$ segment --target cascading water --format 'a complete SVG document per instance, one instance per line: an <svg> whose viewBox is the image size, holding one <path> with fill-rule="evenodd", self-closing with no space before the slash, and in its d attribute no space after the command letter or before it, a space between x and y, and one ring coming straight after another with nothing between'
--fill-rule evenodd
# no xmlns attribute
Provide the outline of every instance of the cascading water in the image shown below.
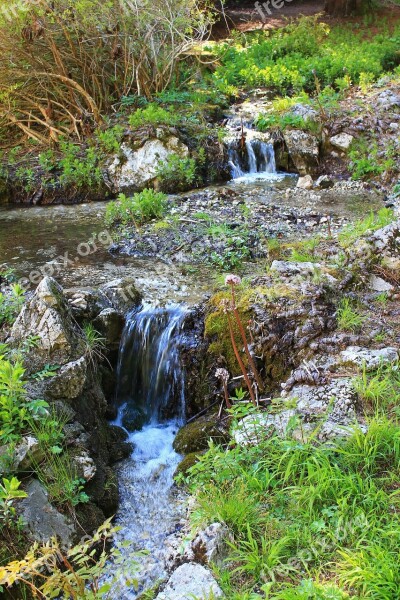
<svg viewBox="0 0 400 600"><path fill-rule="evenodd" d="M245 140L243 151L240 148L240 143L236 140L228 146L228 157L232 178L237 179L247 175L262 174L276 174L276 170L275 157L273 145L254 138Z"/></svg>
<svg viewBox="0 0 400 600"><path fill-rule="evenodd" d="M175 306L168 308L144 308L138 312L132 312L128 317L121 343L118 370L117 400L119 408L117 424L127 429L134 449L131 458L123 462L119 467L120 505L116 520L121 529L118 533L116 543L130 541L129 550L145 550L148 554L139 558L138 589L124 589L124 580L114 597L120 600L136 599L139 593L164 576L163 545L167 536L175 532L181 519L182 499L173 487L173 475L181 457L173 450L173 439L184 418L184 374L180 365L179 348L183 341L183 324L186 312L183 307Z"/></svg>

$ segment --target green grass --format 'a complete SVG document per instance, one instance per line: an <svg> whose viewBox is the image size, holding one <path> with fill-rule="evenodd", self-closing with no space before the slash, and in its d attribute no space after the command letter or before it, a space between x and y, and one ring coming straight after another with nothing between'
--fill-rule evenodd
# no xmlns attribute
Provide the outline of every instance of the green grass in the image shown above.
<svg viewBox="0 0 400 600"><path fill-rule="evenodd" d="M354 332L359 330L365 321L365 317L359 313L357 309L354 305L351 300L347 298L343 298L340 302L338 307L337 314L337 320L339 329L350 331Z"/></svg>
<svg viewBox="0 0 400 600"><path fill-rule="evenodd" d="M325 445L314 442L305 443L276 437L261 440L257 446L226 448L213 446L190 471L188 485L198 500L192 516L193 524L208 524L217 519L225 522L232 534L226 565L219 574L221 583L228 598L272 599L292 599L396 598L394 591L400 584L400 564L396 558L400 539L400 519L397 483L400 466L400 427L383 416L369 421L367 432L356 426L347 439Z"/></svg>
<svg viewBox="0 0 400 600"><path fill-rule="evenodd" d="M124 194L120 194L117 201L112 201L107 204L105 219L107 225L141 225L153 219L159 219L163 217L166 211L167 205L167 198L165 194L150 189L146 189L139 193L135 193L133 197L129 198Z"/></svg>
<svg viewBox="0 0 400 600"><path fill-rule="evenodd" d="M353 385L361 400L366 407L372 408L376 411L392 411L398 416L400 416L400 378L399 365L382 365L375 370L369 371L364 367L361 374L354 378Z"/></svg>
<svg viewBox="0 0 400 600"><path fill-rule="evenodd" d="M369 215L365 218L345 227L339 234L339 241L342 246L346 248L350 246L361 237L369 233L371 233L390 224L395 219L393 210L386 208L382 208L376 212L371 211Z"/></svg>

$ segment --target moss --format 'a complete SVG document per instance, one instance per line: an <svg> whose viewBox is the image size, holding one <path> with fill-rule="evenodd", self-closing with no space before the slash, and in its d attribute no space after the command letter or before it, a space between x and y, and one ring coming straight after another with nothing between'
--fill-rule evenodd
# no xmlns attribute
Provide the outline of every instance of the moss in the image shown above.
<svg viewBox="0 0 400 600"><path fill-rule="evenodd" d="M207 449L209 440L212 439L219 443L223 443L229 440L229 435L227 431L218 425L216 414L213 414L201 417L195 421L184 426L179 430L174 442L173 446L176 452L180 454L188 454Z"/></svg>
<svg viewBox="0 0 400 600"><path fill-rule="evenodd" d="M199 452L194 452L187 454L184 458L179 464L174 474L174 478L181 474L185 476L190 468L197 463L204 451Z"/></svg>
<svg viewBox="0 0 400 600"><path fill-rule="evenodd" d="M216 356L224 356L227 367L231 373L237 373L239 368L232 345L228 323L228 319L222 308L223 302L231 299L230 292L219 292L210 299L210 307L217 309L209 313L205 320L205 334L206 338L213 338L209 346L209 352ZM246 287L238 291L237 296L237 300L238 312L245 328L251 316L250 309L250 305L244 295ZM237 324L233 315L231 320L233 328L235 340L238 348L241 348L243 345ZM243 361L246 365L246 357L242 356Z"/></svg>

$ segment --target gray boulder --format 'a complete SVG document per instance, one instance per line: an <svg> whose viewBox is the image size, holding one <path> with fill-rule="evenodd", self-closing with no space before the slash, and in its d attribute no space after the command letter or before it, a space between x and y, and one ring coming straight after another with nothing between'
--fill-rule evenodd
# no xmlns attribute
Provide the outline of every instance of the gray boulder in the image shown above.
<svg viewBox="0 0 400 600"><path fill-rule="evenodd" d="M79 329L73 321L68 303L63 293L62 287L51 277L45 277L38 286L32 297L24 305L11 330L10 343L19 343L30 337L35 336L37 341L34 352L29 353L35 363L42 364L50 361L62 363L68 362L74 355L82 342Z"/></svg>
<svg viewBox="0 0 400 600"><path fill-rule="evenodd" d="M347 152L350 148L351 145L354 140L354 138L351 134L341 133L339 134L331 137L329 141L330 141L331 145L340 150L344 152Z"/></svg>
<svg viewBox="0 0 400 600"><path fill-rule="evenodd" d="M70 362L63 366L56 375L45 383L45 394L48 399L62 399L60 398L71 400L77 398L82 392L86 381L87 367L87 360L85 356L81 356L78 360Z"/></svg>
<svg viewBox="0 0 400 600"><path fill-rule="evenodd" d="M363 348L356 346L352 346L342 351L340 355L341 361L346 364L357 367L361 367L365 366L368 370L376 368L383 364L395 364L399 359L399 354L397 349L393 347L389 347L381 349L375 349Z"/></svg>
<svg viewBox="0 0 400 600"><path fill-rule="evenodd" d="M317 138L313 135L300 130L288 130L282 133L291 159L295 167L301 176L312 174L318 165L319 157L319 143Z"/></svg>
<svg viewBox="0 0 400 600"><path fill-rule="evenodd" d="M54 506L49 502L47 492L40 482L33 478L25 487L25 491L29 495L18 504L17 511L22 518L26 529L30 534L34 540L40 543L46 542L51 538L55 536L59 539L62 547L67 548L71 546L76 531L73 523L71 519L65 515L58 512Z"/></svg>
<svg viewBox="0 0 400 600"><path fill-rule="evenodd" d="M122 144L119 154L113 160L108 169L108 176L113 186L115 192L129 192L141 190L155 182L157 169L160 162L166 161L172 154L176 154L182 158L187 157L189 153L188 147L184 144L175 135L163 133L160 129L160 139L148 139L139 149L133 149L127 143Z"/></svg>
<svg viewBox="0 0 400 600"><path fill-rule="evenodd" d="M113 280L102 286L101 290L116 310L120 312L125 313L136 306L140 304L142 298L140 293L135 286L135 279L129 277Z"/></svg>

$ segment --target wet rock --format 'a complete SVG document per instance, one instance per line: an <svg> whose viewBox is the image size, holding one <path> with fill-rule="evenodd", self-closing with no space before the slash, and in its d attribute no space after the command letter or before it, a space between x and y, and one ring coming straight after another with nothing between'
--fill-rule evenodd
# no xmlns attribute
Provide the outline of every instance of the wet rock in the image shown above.
<svg viewBox="0 0 400 600"><path fill-rule="evenodd" d="M85 356L83 356L75 361L70 362L63 366L55 376L46 382L45 389L45 394L48 399L76 399L82 392L86 381L87 365L87 361Z"/></svg>
<svg viewBox="0 0 400 600"><path fill-rule="evenodd" d="M175 450L178 454L188 454L202 450L207 449L209 440L212 439L219 443L223 443L229 439L229 435L225 429L218 424L216 414L209 416L201 417L193 422L182 427L178 432L174 441L173 446Z"/></svg>
<svg viewBox="0 0 400 600"><path fill-rule="evenodd" d="M34 294L23 307L11 330L11 343L18 343L29 337L37 336L37 344L34 351L29 354L36 363L43 362L38 360L38 353L42 357L46 352L47 361L50 356L52 361L64 363L69 361L78 347L82 345L82 340L77 327L73 321L69 307L60 285L52 277L45 277L38 286Z"/></svg>
<svg viewBox="0 0 400 600"><path fill-rule="evenodd" d="M318 167L319 153L319 144L316 137L308 133L298 130L288 130L282 133L291 159L299 174L303 176L311 173Z"/></svg>
<svg viewBox="0 0 400 600"><path fill-rule="evenodd" d="M180 566L171 576L162 592L156 596L156 600L193 600L194 597L200 600L207 599L212 595L213 599L223 597L222 591L210 571L198 564L192 563L187 563Z"/></svg>
<svg viewBox="0 0 400 600"><path fill-rule="evenodd" d="M19 502L17 510L25 523L25 527L29 532L32 538L40 543L48 541L51 537L56 536L60 541L61 546L64 548L70 547L76 532L74 525L71 519L65 515L58 512L54 506L49 502L47 492L40 482L35 479L31 479L25 487L28 497Z"/></svg>
<svg viewBox="0 0 400 600"><path fill-rule="evenodd" d="M346 152L349 150L354 138L352 135L345 133L341 133L339 134L334 136L330 138L330 144L335 147L344 152Z"/></svg>
<svg viewBox="0 0 400 600"><path fill-rule="evenodd" d="M162 139L152 139L148 140L138 149L134 150L126 143L122 144L119 154L116 156L108 168L108 176L112 183L115 192L129 192L141 190L150 185L156 178L156 174L159 163L167 160L172 154L176 154L182 158L187 157L189 153L188 147L184 144L174 135L169 134Z"/></svg>
<svg viewBox="0 0 400 600"><path fill-rule="evenodd" d="M334 181L327 175L321 175L316 181L315 183L315 187L322 189L328 189L334 186Z"/></svg>
<svg viewBox="0 0 400 600"><path fill-rule="evenodd" d="M108 349L117 349L120 341L124 325L124 319L120 312L119 312L113 308L106 308L100 312L100 313L94 321L94 325L105 340L105 343Z"/></svg>
<svg viewBox="0 0 400 600"><path fill-rule="evenodd" d="M101 290L109 300L116 310L124 313L136 306L140 304L142 298L140 293L135 286L135 280L129 276L111 281L101 287Z"/></svg>
<svg viewBox="0 0 400 600"><path fill-rule="evenodd" d="M190 468L198 461L199 456L203 453L201 450L197 452L192 452L184 456L183 460L179 464L174 474L174 478L180 474L185 476Z"/></svg>
<svg viewBox="0 0 400 600"><path fill-rule="evenodd" d="M313 180L311 176L310 175L306 175L304 176L299 178L297 185L298 188L306 190L309 190L313 188Z"/></svg>
<svg viewBox="0 0 400 600"><path fill-rule="evenodd" d="M191 548L195 561L202 564L214 564L220 567L222 567L226 558L227 558L228 550L227 540L232 539L228 528L222 524L217 522L210 525L205 529L199 532L196 536L191 545Z"/></svg>
<svg viewBox="0 0 400 600"><path fill-rule="evenodd" d="M397 362L399 358L399 354L397 348L389 347L381 349L371 349L354 346L348 348L340 353L340 359L345 364L357 367L363 367L364 365L368 369L374 369L383 364L393 364Z"/></svg>

